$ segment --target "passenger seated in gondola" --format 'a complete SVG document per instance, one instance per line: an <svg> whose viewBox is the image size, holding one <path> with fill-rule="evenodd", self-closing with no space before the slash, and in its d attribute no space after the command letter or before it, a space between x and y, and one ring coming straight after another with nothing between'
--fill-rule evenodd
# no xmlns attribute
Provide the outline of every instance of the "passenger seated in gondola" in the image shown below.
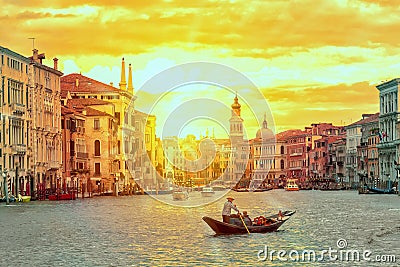
<svg viewBox="0 0 400 267"><path fill-rule="evenodd" d="M247 215L247 211L243 211L243 220L247 227L248 226L252 226L252 221L248 214Z"/></svg>

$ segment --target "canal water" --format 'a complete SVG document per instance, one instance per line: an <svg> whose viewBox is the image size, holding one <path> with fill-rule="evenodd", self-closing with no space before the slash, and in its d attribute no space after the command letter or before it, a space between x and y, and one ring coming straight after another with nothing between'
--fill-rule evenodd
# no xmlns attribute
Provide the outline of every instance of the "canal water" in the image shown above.
<svg viewBox="0 0 400 267"><path fill-rule="evenodd" d="M275 213L279 210L297 210L296 214L275 233L228 236L214 236L213 231L201 220L202 216L208 216L220 219L224 198L207 205L191 208L170 205L146 195L123 197L102 197L81 200L57 202L43 201L6 205L0 202L0 266L305 266L399 266L400 258L400 197L393 195L360 195L353 191L312 191L286 192L282 190L273 190L268 192L248 193L231 192L239 209L248 211L251 217ZM398 262L381 264L375 262L357 261L346 262L339 258L339 246L343 250L372 251L368 258L374 260L377 255L394 255ZM329 261L328 256L324 257L322 262L304 263L299 255L298 262L293 261L296 251L300 254L306 250L314 250L318 256L320 252L329 248L338 250L337 260ZM288 254L265 259L265 250L282 250L292 253L290 259ZM188 201L194 201L190 205L195 206L200 196L200 192L192 192ZM168 201L171 195L159 196Z"/></svg>

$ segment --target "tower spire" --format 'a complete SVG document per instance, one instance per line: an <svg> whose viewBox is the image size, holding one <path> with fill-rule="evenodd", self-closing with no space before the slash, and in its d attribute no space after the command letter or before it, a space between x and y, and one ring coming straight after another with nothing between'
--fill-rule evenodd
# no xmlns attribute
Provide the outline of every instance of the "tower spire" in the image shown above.
<svg viewBox="0 0 400 267"><path fill-rule="evenodd" d="M241 110L241 106L238 101L237 93L237 91L234 99L234 103L231 106L232 110L236 115L240 117Z"/></svg>
<svg viewBox="0 0 400 267"><path fill-rule="evenodd" d="M126 83L125 66L125 62L123 57L122 59L121 76L121 80L119 84L120 89L125 90L126 90Z"/></svg>
<svg viewBox="0 0 400 267"><path fill-rule="evenodd" d="M128 71L128 86L127 90L133 94L134 92L134 90L132 80L132 68L131 64L129 64Z"/></svg>
<svg viewBox="0 0 400 267"><path fill-rule="evenodd" d="M263 124L263 128L266 129L268 128L268 124L266 118L266 113L264 113L264 119Z"/></svg>

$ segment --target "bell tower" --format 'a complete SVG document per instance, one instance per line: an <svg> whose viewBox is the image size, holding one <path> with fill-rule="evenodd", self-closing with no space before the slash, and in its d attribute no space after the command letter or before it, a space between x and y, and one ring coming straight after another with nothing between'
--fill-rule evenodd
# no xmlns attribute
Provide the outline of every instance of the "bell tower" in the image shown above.
<svg viewBox="0 0 400 267"><path fill-rule="evenodd" d="M120 89L122 90L126 90L126 87L127 83L126 85L125 67L125 63L124 58L122 58L121 75L121 79L119 85Z"/></svg>
<svg viewBox="0 0 400 267"><path fill-rule="evenodd" d="M238 101L237 92L234 99L234 103L231 106L232 109L230 121L230 137L232 145L232 147L234 147L243 143L243 135L244 137L243 130L243 120L240 115L241 115L241 106Z"/></svg>

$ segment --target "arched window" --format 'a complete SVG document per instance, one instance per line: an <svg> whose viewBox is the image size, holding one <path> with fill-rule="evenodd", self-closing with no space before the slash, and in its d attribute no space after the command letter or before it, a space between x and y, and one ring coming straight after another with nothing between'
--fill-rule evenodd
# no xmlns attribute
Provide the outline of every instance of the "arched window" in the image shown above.
<svg viewBox="0 0 400 267"><path fill-rule="evenodd" d="M281 169L284 169L284 161L285 160L281 159L280 164Z"/></svg>
<svg viewBox="0 0 400 267"><path fill-rule="evenodd" d="M281 152L279 153L284 154L284 146L281 146L280 150Z"/></svg>
<svg viewBox="0 0 400 267"><path fill-rule="evenodd" d="M95 148L94 151L95 149L94 154L96 156L100 156L100 142L99 140L95 140L94 145Z"/></svg>

